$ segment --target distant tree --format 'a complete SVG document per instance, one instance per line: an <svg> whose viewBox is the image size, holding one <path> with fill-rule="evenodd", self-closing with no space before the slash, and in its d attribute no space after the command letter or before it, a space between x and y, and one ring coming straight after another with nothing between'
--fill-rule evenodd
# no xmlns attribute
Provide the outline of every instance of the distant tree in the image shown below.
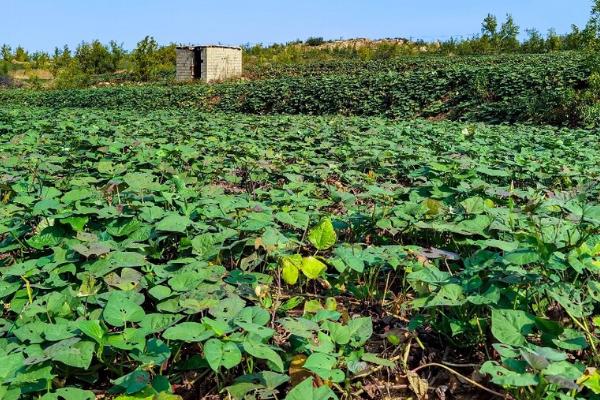
<svg viewBox="0 0 600 400"><path fill-rule="evenodd" d="M566 50L577 50L582 48L583 44L583 36L582 32L577 25L573 24L571 26L571 31L564 36L563 41L562 39L563 44L562 48Z"/></svg>
<svg viewBox="0 0 600 400"><path fill-rule="evenodd" d="M66 44L61 50L57 46L54 50L54 53L52 59L51 70L54 75L56 75L60 69L66 68L70 64L72 60L72 55L69 48Z"/></svg>
<svg viewBox="0 0 600 400"><path fill-rule="evenodd" d="M12 49L9 45L5 44L4 44L0 50L2 59L4 61L9 62L13 60L13 56Z"/></svg>
<svg viewBox="0 0 600 400"><path fill-rule="evenodd" d="M112 63L114 70L118 69L121 62L124 58L126 54L126 52L123 47L123 44L119 44L115 41L114 40L109 43L112 62Z"/></svg>
<svg viewBox="0 0 600 400"><path fill-rule="evenodd" d="M54 81L55 88L62 89L80 88L89 86L90 82L90 75L83 71L76 59L72 59L69 63L55 73L56 78Z"/></svg>
<svg viewBox="0 0 600 400"><path fill-rule="evenodd" d="M149 81L155 75L160 64L157 55L159 50L159 46L155 39L151 36L147 36L138 43L132 54L132 57L134 73L140 81Z"/></svg>
<svg viewBox="0 0 600 400"><path fill-rule="evenodd" d="M589 20L582 32L582 40L586 47L593 47L595 48L600 47L600 0L594 0Z"/></svg>
<svg viewBox="0 0 600 400"><path fill-rule="evenodd" d="M13 80L9 75L9 69L10 69L8 61L0 60L0 87L9 87L13 86L14 81Z"/></svg>
<svg viewBox="0 0 600 400"><path fill-rule="evenodd" d="M309 46L315 46L315 47L323 44L326 41L322 38L324 37L309 37L305 42L306 45Z"/></svg>
<svg viewBox="0 0 600 400"><path fill-rule="evenodd" d="M160 47L156 54L157 61L161 64L161 69L172 69L176 62L176 44L168 44L170 45Z"/></svg>
<svg viewBox="0 0 600 400"><path fill-rule="evenodd" d="M593 42L595 42L597 38L597 31L595 25L592 21L588 21L588 22L581 32L580 39L581 37L581 42L583 46L589 46L593 44Z"/></svg>
<svg viewBox="0 0 600 400"><path fill-rule="evenodd" d="M484 19L482 23L482 35L478 42L480 42L476 45L482 53L488 53L492 51L496 51L498 46L498 22L496 16L489 13Z"/></svg>
<svg viewBox="0 0 600 400"><path fill-rule="evenodd" d="M499 43L502 51L507 52L511 52L517 50L519 46L518 36L519 34L519 26L515 22L511 14L507 14L505 22L502 23L499 33L498 32Z"/></svg>
<svg viewBox="0 0 600 400"><path fill-rule="evenodd" d="M28 62L29 60L29 55L25 49L21 46L18 46L15 51L15 55L14 58L16 61L23 62Z"/></svg>
<svg viewBox="0 0 600 400"><path fill-rule="evenodd" d="M491 14L488 14L484 19L482 23L482 35L491 39L491 38L495 38L497 36L497 32L498 24L496 16Z"/></svg>
<svg viewBox="0 0 600 400"><path fill-rule="evenodd" d="M590 18L589 23L591 26L595 31L597 38L600 34L600 0L594 0Z"/></svg>
<svg viewBox="0 0 600 400"><path fill-rule="evenodd" d="M546 49L549 51L557 51L561 50L562 46L562 42L560 37L556 32L554 28L550 28L548 31L546 39Z"/></svg>
<svg viewBox="0 0 600 400"><path fill-rule="evenodd" d="M523 42L522 47L522 51L526 53L542 53L546 51L545 45L545 41L543 36L537 29L533 28L531 29L526 29L527 39Z"/></svg>
<svg viewBox="0 0 600 400"><path fill-rule="evenodd" d="M88 74L102 74L116 71L115 59L109 47L104 45L99 40L95 40L90 43L82 42L76 49L75 57L82 71Z"/></svg>
<svg viewBox="0 0 600 400"><path fill-rule="evenodd" d="M48 53L40 51L35 51L31 56L31 60L33 64L33 67L37 69L42 69L48 67L50 61L50 57Z"/></svg>
<svg viewBox="0 0 600 400"><path fill-rule="evenodd" d="M455 54L458 52L461 42L460 40L453 37L450 37L450 39L441 42L439 48L436 50L440 53L445 54Z"/></svg>

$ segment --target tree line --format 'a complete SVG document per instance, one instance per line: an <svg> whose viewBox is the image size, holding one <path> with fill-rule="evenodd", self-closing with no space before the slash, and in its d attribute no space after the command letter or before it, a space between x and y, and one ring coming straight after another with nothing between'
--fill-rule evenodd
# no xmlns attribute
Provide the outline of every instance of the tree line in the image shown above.
<svg viewBox="0 0 600 400"><path fill-rule="evenodd" d="M312 37L306 40L268 46L256 45L244 45L244 64L258 66L263 64L313 62L349 59L367 60L392 58L403 55L418 54L467 55L517 53L542 53L567 50L600 50L600 0L594 0L589 20L583 28L573 25L568 33L558 34L551 28L545 35L536 29L525 29L526 39L520 40L521 29L509 13L501 23L495 15L489 14L483 19L480 34L465 38L428 42L422 40L410 41L383 41L364 46L323 46L327 41L320 37ZM14 49L5 44L0 49L0 77L5 76L13 69L49 70L54 78L54 86L60 88L83 87L105 80L111 82L119 79L129 81L154 81L173 78L176 59L175 44L159 45L153 37L145 36L131 52L115 41L104 44L98 40L80 43L73 51L67 46L56 48L52 54L43 51L29 52L20 45ZM36 83L35 75L29 81Z"/></svg>
<svg viewBox="0 0 600 400"><path fill-rule="evenodd" d="M175 63L175 45L171 44L164 46L159 45L153 37L147 36L129 53L122 45L114 41L104 44L97 40L80 43L73 52L67 45L61 48L55 48L52 54L41 51L30 53L20 46L13 50L9 45L3 45L0 49L0 75L11 69L17 69L22 65L29 69L45 69L50 71L55 78L55 85L62 88L87 86L92 83L93 77L122 72L127 73L130 80L151 81L171 72Z"/></svg>
<svg viewBox="0 0 600 400"><path fill-rule="evenodd" d="M534 28L525 30L526 37L520 41L521 28L509 13L501 23L495 15L489 14L482 21L480 33L467 38L452 38L443 41L405 40L386 40L355 46L326 46L333 43L320 37L311 37L304 41L298 40L283 44L245 46L245 56L247 64L277 63L293 63L336 60L336 59L380 60L399 56L420 54L453 55L484 55L514 53L537 54L560 51L576 51L600 48L600 0L596 0L589 20L583 28L573 25L568 33L558 34L553 28L544 34Z"/></svg>
<svg viewBox="0 0 600 400"><path fill-rule="evenodd" d="M525 29L526 38L520 42L519 37L521 31L511 14L507 14L505 21L500 24L496 16L489 13L484 19L481 28L481 34L464 40L457 40L452 38L446 41L439 42L439 50L443 53L452 53L461 55L507 53L525 53L536 54L564 50L585 50L596 45L600 36L599 18L600 8L600 0L594 6L589 22L582 29L573 23L570 32L559 35L552 27L545 35L535 28Z"/></svg>

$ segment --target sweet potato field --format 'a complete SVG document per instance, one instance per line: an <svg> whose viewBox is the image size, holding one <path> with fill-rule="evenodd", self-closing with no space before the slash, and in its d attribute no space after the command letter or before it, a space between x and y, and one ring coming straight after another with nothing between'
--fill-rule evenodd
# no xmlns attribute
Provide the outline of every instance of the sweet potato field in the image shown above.
<svg viewBox="0 0 600 400"><path fill-rule="evenodd" d="M421 120L395 121L372 117L260 116L200 112L192 108L154 110L28 107L4 104L0 113L0 399L239 399L490 399L587 399L600 397L600 281L600 144L597 131L516 125L509 126Z"/></svg>
<svg viewBox="0 0 600 400"><path fill-rule="evenodd" d="M62 108L111 108L141 110L155 110L161 108L186 108L220 112L264 115L281 114L368 116L381 116L403 120L421 118L436 120L454 120L497 124L506 123L529 123L558 126L581 127L600 126L600 74L597 70L600 60L599 55L576 52L567 52L548 55L532 55L460 57L426 57L370 62L332 63L301 65L276 65L260 68L263 74L243 82L226 82L209 85L185 84L128 86L123 85L94 89L48 90L0 90L0 104Z"/></svg>

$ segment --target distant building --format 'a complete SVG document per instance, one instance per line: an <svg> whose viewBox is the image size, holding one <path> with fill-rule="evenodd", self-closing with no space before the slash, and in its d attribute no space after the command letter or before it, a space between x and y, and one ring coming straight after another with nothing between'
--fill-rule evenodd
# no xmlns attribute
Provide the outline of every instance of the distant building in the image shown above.
<svg viewBox="0 0 600 400"><path fill-rule="evenodd" d="M178 46L176 49L176 81L190 81L195 79L199 79L207 83L241 77L242 73L242 49L237 47L214 45L205 45L201 46Z"/></svg>

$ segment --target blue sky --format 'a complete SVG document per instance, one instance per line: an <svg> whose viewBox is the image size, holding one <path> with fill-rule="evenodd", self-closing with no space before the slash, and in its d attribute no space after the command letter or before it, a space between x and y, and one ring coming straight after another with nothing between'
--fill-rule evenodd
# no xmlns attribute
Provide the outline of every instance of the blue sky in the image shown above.
<svg viewBox="0 0 600 400"><path fill-rule="evenodd" d="M161 43L211 43L234 44L283 42L311 36L322 36L329 39L361 37L375 38L390 37L422 38L426 40L446 39L452 36L467 36L480 32L481 21L489 11L503 20L505 13L511 13L522 30L533 26L543 32L552 27L560 33L568 32L571 24L584 25L588 18L592 0L422 0L418 1L396 0L209 0L1 0L0 9L3 15L0 25L0 43L7 43L13 46L20 44L31 50L50 50L65 43L74 48L77 43L97 38L104 42L115 39L129 49L135 47L136 42L148 34L153 36Z"/></svg>

